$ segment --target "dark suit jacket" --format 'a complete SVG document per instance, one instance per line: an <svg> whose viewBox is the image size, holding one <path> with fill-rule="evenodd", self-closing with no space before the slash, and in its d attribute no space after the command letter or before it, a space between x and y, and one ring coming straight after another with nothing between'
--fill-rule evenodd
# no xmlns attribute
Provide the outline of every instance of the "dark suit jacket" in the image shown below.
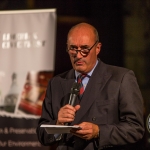
<svg viewBox="0 0 150 150"><path fill-rule="evenodd" d="M108 65L99 60L99 62L94 71L88 83L82 99L80 104L81 108L77 111L74 122L71 123L71 125L78 124L82 122L90 122L98 125L100 129L100 138L98 141L99 145L99 149L105 149L109 148L113 149L123 149L118 147L123 145L130 144L134 143L138 141L142 138L144 133L143 116L143 101L140 90L135 77L133 71L124 68ZM41 124L55 124L57 119L57 115L59 110L64 104L68 103L70 93L72 85L75 80L74 70L73 69L51 79L48 86L46 95L45 99L43 103L43 109L42 113L37 130L38 137L40 142L44 145L48 145L56 140L53 135L48 135L43 128L39 128ZM94 149L93 144L95 140L86 141L76 137L72 138L71 135L67 135L67 142L70 138L74 139L74 148L67 148L71 150L73 149L80 150L90 150ZM58 147L58 149L67 150L66 144ZM69 142L69 145L71 143L71 139Z"/></svg>

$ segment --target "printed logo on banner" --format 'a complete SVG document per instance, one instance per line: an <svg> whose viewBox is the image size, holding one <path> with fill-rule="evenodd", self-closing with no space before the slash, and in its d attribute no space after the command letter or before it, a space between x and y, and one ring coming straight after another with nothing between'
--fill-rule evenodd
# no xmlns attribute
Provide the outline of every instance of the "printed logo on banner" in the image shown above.
<svg viewBox="0 0 150 150"><path fill-rule="evenodd" d="M15 34L7 33L3 33L2 36L2 49L18 48L37 48L44 47L45 43L45 40L39 40L39 36L38 33L30 33L27 32L23 33L13 33Z"/></svg>
<svg viewBox="0 0 150 150"><path fill-rule="evenodd" d="M147 126L148 131L150 134L150 113L147 118L146 124Z"/></svg>

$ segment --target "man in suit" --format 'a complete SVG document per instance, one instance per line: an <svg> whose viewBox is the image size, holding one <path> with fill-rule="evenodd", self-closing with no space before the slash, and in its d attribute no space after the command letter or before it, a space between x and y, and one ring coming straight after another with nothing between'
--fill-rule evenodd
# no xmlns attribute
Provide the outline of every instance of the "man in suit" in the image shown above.
<svg viewBox="0 0 150 150"><path fill-rule="evenodd" d="M37 130L37 134L40 142L44 145L49 145L54 143L58 143L57 148L59 150L85 150L108 149L117 149L122 150L126 148L126 146L131 145L142 139L144 133L143 116L143 100L135 77L133 71L124 68L108 65L102 62L97 56L101 49L101 44L99 41L98 31L91 25L86 23L80 23L70 29L67 40L67 50L73 67L74 68L66 72L56 76L50 80L44 101L42 113ZM47 134L43 128L39 128L41 124L59 125L65 125L65 123L69 123L69 125L77 125L81 127L80 131L71 129L70 134L59 135L55 134ZM70 90L74 82L77 82L77 77L81 74L87 75L81 80L84 87L84 92L81 99L77 99L74 106L68 105Z"/></svg>

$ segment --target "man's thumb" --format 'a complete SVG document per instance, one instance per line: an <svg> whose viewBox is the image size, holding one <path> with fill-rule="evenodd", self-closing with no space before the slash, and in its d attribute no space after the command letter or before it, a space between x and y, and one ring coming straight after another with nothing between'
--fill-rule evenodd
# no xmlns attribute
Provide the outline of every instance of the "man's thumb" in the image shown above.
<svg viewBox="0 0 150 150"><path fill-rule="evenodd" d="M74 108L76 109L76 111L80 109L80 105L76 105Z"/></svg>

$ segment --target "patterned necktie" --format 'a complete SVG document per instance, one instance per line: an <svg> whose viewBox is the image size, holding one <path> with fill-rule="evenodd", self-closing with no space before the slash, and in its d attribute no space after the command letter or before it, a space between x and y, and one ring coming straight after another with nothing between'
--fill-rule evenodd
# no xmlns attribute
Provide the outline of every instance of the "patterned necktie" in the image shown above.
<svg viewBox="0 0 150 150"><path fill-rule="evenodd" d="M81 84L80 85L79 98L81 99L84 92L84 87L82 81L87 75L88 74L80 74L77 78L77 83Z"/></svg>

